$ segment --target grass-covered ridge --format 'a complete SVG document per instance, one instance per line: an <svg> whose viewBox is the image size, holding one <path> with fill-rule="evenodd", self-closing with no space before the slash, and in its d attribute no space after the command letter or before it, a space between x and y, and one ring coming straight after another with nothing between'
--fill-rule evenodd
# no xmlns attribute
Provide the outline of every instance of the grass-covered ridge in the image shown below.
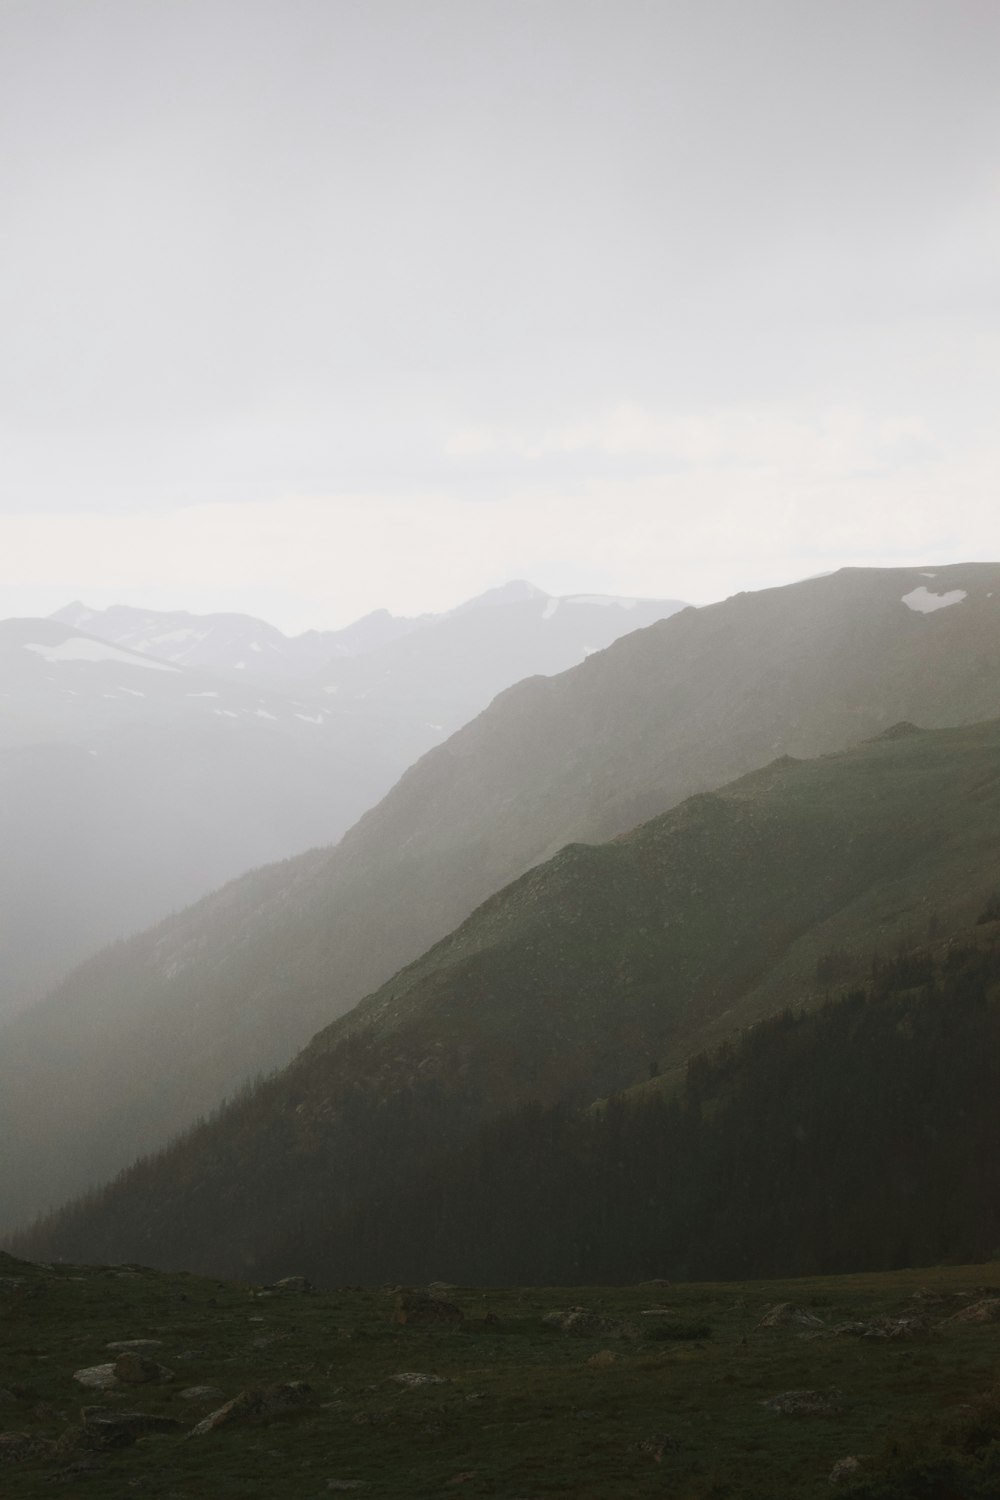
<svg viewBox="0 0 1000 1500"><path fill-rule="evenodd" d="M0 1269L4 1340L0 1362L0 1429L34 1439L35 1454L3 1466L4 1500L34 1500L47 1491L122 1500L139 1493L157 1500L313 1500L342 1491L382 1500L451 1494L507 1500L620 1500L668 1495L685 1500L819 1500L835 1464L851 1455L872 1455L843 1493L894 1500L986 1499L998 1407L984 1397L994 1382L997 1323L957 1316L995 1303L1000 1264L794 1281L555 1289L445 1288L435 1292L461 1311L462 1320L393 1322L395 1296L385 1288L274 1292L131 1267L36 1266L3 1258ZM311 1388L296 1410L189 1437L191 1427L240 1391L300 1380ZM171 1373L159 1381L92 1392L74 1381L73 1372L115 1359L107 1344L130 1339L157 1340L149 1355ZM134 1411L178 1424L120 1448L103 1446L101 1419ZM803 1390L817 1394L819 1411L790 1414L764 1402ZM548 1312L576 1306L587 1312L573 1333L543 1321ZM182 1391L215 1386L223 1396L187 1399ZM403 1373L435 1376L433 1383L413 1385L393 1379Z"/></svg>

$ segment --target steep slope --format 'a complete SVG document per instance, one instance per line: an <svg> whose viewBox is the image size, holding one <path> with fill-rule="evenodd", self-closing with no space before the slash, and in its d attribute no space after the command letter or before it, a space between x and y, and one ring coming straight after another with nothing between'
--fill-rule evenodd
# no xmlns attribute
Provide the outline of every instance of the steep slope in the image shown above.
<svg viewBox="0 0 1000 1500"><path fill-rule="evenodd" d="M603 839L784 754L811 756L842 748L907 718L927 727L970 722L1000 713L1000 565L972 564L931 570L854 570L681 613L623 639L560 677L531 679L504 693L477 719L415 765L324 861L232 888L94 961L3 1037L0 1088L19 1147L3 1169L0 1196L11 1219L53 1202L163 1140L254 1070L283 1062L312 1034L461 922L478 902L569 841ZM66 1112L50 1118L36 1101L62 1098Z"/></svg>
<svg viewBox="0 0 1000 1500"><path fill-rule="evenodd" d="M383 1256L375 1275L407 1256L406 1244L382 1243L403 1194L481 1120L527 1103L576 1107L637 1082L658 1066L675 1067L720 1029L757 1020L781 1003L822 999L816 976L832 954L867 978L873 946L894 951L905 938L970 927L995 895L1000 867L1000 720L959 730L893 733L856 749L810 762L780 761L713 794L700 794L610 845L573 845L488 900L456 931L317 1038L286 1070L162 1156L140 1166L91 1204L71 1213L30 1246L36 1254L143 1261L220 1271L250 1264L268 1276L308 1256L310 1270L334 1281L362 1277L375 1225Z"/></svg>

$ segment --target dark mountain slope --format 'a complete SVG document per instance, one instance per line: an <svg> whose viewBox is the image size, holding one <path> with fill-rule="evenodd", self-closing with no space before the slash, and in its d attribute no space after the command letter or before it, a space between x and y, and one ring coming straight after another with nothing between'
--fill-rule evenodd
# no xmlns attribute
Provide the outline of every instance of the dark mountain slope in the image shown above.
<svg viewBox="0 0 1000 1500"><path fill-rule="evenodd" d="M569 841L600 839L784 754L807 756L835 750L906 718L928 726L974 721L1000 713L1000 565L972 564L935 570L853 570L679 614L627 637L559 677L531 679L501 695L486 712L412 767L388 796L350 831L327 859L274 876L262 901L257 883L233 888L92 962L22 1023L6 1032L0 1064L0 1099L20 1146L0 1180L8 1221L54 1202L124 1164L238 1085L248 1070L282 1063L314 1032L460 923L478 902ZM36 1102L56 1097L63 1105L56 1117ZM910 605L936 602L943 606L924 614Z"/></svg>
<svg viewBox="0 0 1000 1500"><path fill-rule="evenodd" d="M817 958L829 952L867 954L935 923L955 930L972 922L995 889L1000 871L1000 721L959 730L891 735L848 752L807 763L785 760L713 794L700 795L610 845L569 847L483 904L463 926L318 1037L288 1069L159 1158L138 1167L90 1207L71 1213L29 1245L33 1254L140 1260L221 1270L247 1263L270 1275L307 1252L313 1269L333 1279L361 1277L365 1269L351 1256L364 1239L360 1226L380 1223L414 1176L466 1137L476 1122L529 1102L576 1107L640 1081L656 1066L676 1066L738 1012L744 1021L773 1011L778 970L783 1001L818 999Z"/></svg>
<svg viewBox="0 0 1000 1500"><path fill-rule="evenodd" d="M439 1276L466 1284L637 1282L654 1275L706 1278L881 1269L991 1258L1000 1234L1000 946L995 922L931 950L914 949L876 964L870 982L814 1011L774 1016L715 1052L694 1057L681 1086L667 1098L648 1087L587 1111L522 1106L478 1128L467 1141L415 1165L412 1179L382 1201L378 1218L355 1216L337 1243L316 1215L291 1253L325 1271L327 1263L366 1270L369 1276L420 1283Z"/></svg>

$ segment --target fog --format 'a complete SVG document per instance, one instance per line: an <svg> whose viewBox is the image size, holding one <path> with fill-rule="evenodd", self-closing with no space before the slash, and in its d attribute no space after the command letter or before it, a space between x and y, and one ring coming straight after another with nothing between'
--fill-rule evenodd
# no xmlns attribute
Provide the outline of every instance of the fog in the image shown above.
<svg viewBox="0 0 1000 1500"><path fill-rule="evenodd" d="M440 609L506 576L528 575L553 592L594 589L706 599L853 561L911 561L995 553L998 238L995 74L1000 15L990 2L776 0L649 3L343 0L174 0L171 4L7 2L0 13L0 183L7 212L0 258L4 358L0 362L0 613L53 610L73 595L170 607L251 609L288 629L340 625L369 608Z"/></svg>

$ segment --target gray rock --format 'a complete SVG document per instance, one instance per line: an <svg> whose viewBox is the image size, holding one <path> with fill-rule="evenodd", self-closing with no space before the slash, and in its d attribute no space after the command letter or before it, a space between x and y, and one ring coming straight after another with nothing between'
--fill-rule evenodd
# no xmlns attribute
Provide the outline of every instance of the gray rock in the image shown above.
<svg viewBox="0 0 1000 1500"><path fill-rule="evenodd" d="M173 1371L135 1351L126 1351L119 1355L113 1366L114 1375L119 1381L129 1384L161 1383L173 1378Z"/></svg>
<svg viewBox="0 0 1000 1500"><path fill-rule="evenodd" d="M225 1426L257 1421L266 1421L293 1411L317 1405L317 1400L310 1386L306 1382L295 1381L245 1390L197 1424L191 1431L191 1435L205 1435Z"/></svg>
<svg viewBox="0 0 1000 1500"><path fill-rule="evenodd" d="M796 1325L805 1327L820 1328L824 1326L822 1319L786 1301L785 1303L776 1304L765 1313L756 1325L758 1329L765 1328Z"/></svg>
<svg viewBox="0 0 1000 1500"><path fill-rule="evenodd" d="M439 1384L446 1383L444 1378L436 1375L417 1372L402 1372L388 1378L405 1386L413 1387L431 1384Z"/></svg>
<svg viewBox="0 0 1000 1500"><path fill-rule="evenodd" d="M220 1388L208 1385L200 1385L186 1388L180 1391L179 1395L181 1399L192 1401L214 1400L224 1396L224 1391Z"/></svg>
<svg viewBox="0 0 1000 1500"><path fill-rule="evenodd" d="M401 1325L418 1324L422 1326L452 1327L464 1322L464 1314L457 1306L441 1298L422 1291L409 1291L396 1294L392 1321Z"/></svg>
<svg viewBox="0 0 1000 1500"><path fill-rule="evenodd" d="M839 1324L824 1332L829 1336L851 1336L868 1340L894 1340L926 1338L931 1330L926 1318L920 1315L910 1315L895 1319L885 1316L877 1317L868 1321L850 1321Z"/></svg>
<svg viewBox="0 0 1000 1500"><path fill-rule="evenodd" d="M136 1350L140 1351L148 1349L163 1347L163 1341L156 1339L134 1339L111 1342L105 1346L108 1351L117 1353Z"/></svg>
<svg viewBox="0 0 1000 1500"><path fill-rule="evenodd" d="M559 1328L563 1332L574 1336L591 1337L607 1337L633 1339L639 1336L638 1328L629 1323L604 1318L583 1307L577 1306L568 1309L554 1310L543 1317L543 1323Z"/></svg>
<svg viewBox="0 0 1000 1500"><path fill-rule="evenodd" d="M862 1460L860 1456L852 1455L844 1458L835 1463L829 1475L829 1483L836 1485L857 1475L861 1468Z"/></svg>
<svg viewBox="0 0 1000 1500"><path fill-rule="evenodd" d="M970 1305L955 1313L941 1322L939 1326L944 1326L967 1323L972 1324L981 1324L1000 1321L1000 1297L988 1297Z"/></svg>
<svg viewBox="0 0 1000 1500"><path fill-rule="evenodd" d="M180 1429L181 1423L173 1418L137 1412L108 1411L106 1408L85 1408L82 1415L85 1438L103 1448L122 1448L131 1446L141 1437L154 1432L174 1432Z"/></svg>
<svg viewBox="0 0 1000 1500"><path fill-rule="evenodd" d="M82 1385L88 1388L106 1390L114 1389L118 1385L114 1364L110 1363L84 1368L74 1373L72 1378Z"/></svg>

